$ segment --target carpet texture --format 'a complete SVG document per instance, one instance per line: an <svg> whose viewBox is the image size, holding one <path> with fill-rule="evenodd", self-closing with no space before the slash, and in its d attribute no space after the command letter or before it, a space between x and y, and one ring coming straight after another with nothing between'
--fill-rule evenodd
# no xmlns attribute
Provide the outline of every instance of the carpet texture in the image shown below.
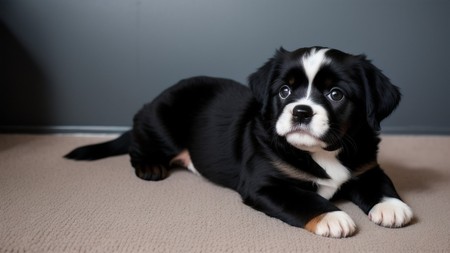
<svg viewBox="0 0 450 253"><path fill-rule="evenodd" d="M238 194L232 191L212 184L198 176L183 170L174 171L168 179L158 182L146 182L135 177L126 155L93 162L76 162L63 159L63 155L77 146L109 139L113 136L91 137L47 135L0 135L0 252L450 252L450 137L428 136L384 136L380 152L380 162L394 182L401 196L413 209L416 217L411 225L400 229L383 228L371 223L357 207L347 202L338 203L339 207L350 215L358 226L357 234L347 239L330 239L314 235L253 210L242 203Z"/></svg>

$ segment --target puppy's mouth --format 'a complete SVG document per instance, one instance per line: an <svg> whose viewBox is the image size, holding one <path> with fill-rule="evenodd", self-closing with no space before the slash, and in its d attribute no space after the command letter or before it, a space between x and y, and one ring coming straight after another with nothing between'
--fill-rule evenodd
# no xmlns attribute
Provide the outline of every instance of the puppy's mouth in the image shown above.
<svg viewBox="0 0 450 253"><path fill-rule="evenodd" d="M313 138L319 139L319 137L314 134L313 133L309 128L301 125L297 126L292 126L290 130L284 135L287 136L291 134L301 134L311 136Z"/></svg>
<svg viewBox="0 0 450 253"><path fill-rule="evenodd" d="M328 119L328 114L324 107L314 103L309 100L304 99L293 103L286 105L279 116L275 126L276 132L280 137L284 137L288 143L299 149L307 151L314 151L318 149L322 149L327 146L323 138L329 130Z"/></svg>
<svg viewBox="0 0 450 253"><path fill-rule="evenodd" d="M316 135L310 130L307 127L297 126L295 127L294 127L284 135L287 141L292 145L298 148L299 149L307 151L311 151L315 149L316 148L323 148L327 146L320 137Z"/></svg>

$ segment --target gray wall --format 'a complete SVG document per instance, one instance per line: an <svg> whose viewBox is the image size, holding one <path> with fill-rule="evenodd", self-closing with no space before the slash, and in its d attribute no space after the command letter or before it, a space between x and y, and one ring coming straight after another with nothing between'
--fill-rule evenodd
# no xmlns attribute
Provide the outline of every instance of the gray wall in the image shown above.
<svg viewBox="0 0 450 253"><path fill-rule="evenodd" d="M385 132L410 133L450 134L450 114L446 105L450 91L450 1L426 0L371 1L367 0L311 0L307 1L231 0L224 1L212 0L74 0L70 1L52 0L0 0L0 22L2 22L0 42L0 124L13 129L17 126L36 127L55 127L60 130L80 126L130 126L132 116L144 103L181 78L202 74L232 78L242 82L280 46L291 50L305 46L320 45L334 47L353 54L365 53L396 84L401 87L404 96L400 107L383 125Z"/></svg>

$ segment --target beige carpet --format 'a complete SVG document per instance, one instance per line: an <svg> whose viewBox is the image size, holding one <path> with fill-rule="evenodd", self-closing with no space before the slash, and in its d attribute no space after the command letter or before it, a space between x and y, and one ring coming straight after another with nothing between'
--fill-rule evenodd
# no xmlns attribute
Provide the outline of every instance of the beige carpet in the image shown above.
<svg viewBox="0 0 450 253"><path fill-rule="evenodd" d="M393 180L404 199L414 210L416 218L412 225L399 229L386 229L371 223L359 209L350 203L339 203L340 207L351 215L360 229L355 236L345 239L330 239L317 236L269 217L242 204L237 193L214 185L199 177L186 171L175 171L167 180L159 182L145 182L135 177L126 155L94 162L76 162L63 159L62 155L77 146L112 138L44 135L0 135L0 252L450 252L450 137L437 137L385 136L381 146L381 163Z"/></svg>

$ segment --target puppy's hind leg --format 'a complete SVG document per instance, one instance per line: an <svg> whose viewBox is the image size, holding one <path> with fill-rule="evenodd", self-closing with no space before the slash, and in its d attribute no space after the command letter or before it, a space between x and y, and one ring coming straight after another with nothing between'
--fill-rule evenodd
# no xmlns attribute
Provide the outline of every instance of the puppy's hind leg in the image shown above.
<svg viewBox="0 0 450 253"><path fill-rule="evenodd" d="M136 176L144 180L153 181L157 181L165 179L169 176L169 162L171 157L175 156L178 149L168 150L160 150L158 145L150 140L142 144L138 141L133 141L129 151L130 157L130 161L135 170Z"/></svg>
<svg viewBox="0 0 450 253"><path fill-rule="evenodd" d="M135 172L138 177L144 180L156 181L166 179L169 175L170 161L184 149L181 146L180 141L176 133L177 132L176 125L170 118L162 116L157 104L147 104L137 113L134 119L133 132L133 137L129 151L131 164L135 168ZM169 113L166 115L172 115Z"/></svg>

